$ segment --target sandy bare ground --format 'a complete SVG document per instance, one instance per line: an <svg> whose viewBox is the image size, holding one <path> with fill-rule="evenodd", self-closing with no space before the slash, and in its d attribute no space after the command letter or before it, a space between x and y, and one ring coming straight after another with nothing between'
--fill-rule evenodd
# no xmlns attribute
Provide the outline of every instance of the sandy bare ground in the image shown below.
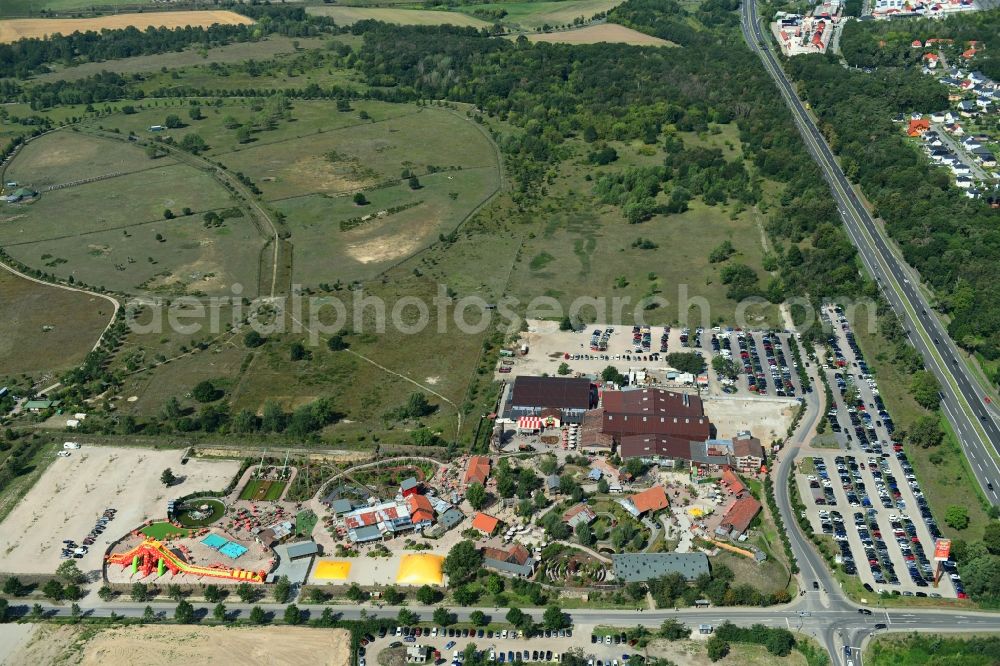
<svg viewBox="0 0 1000 666"><path fill-rule="evenodd" d="M29 624L0 624L0 664L9 664L12 656L16 654L29 643L35 631L37 625Z"/></svg>
<svg viewBox="0 0 1000 666"><path fill-rule="evenodd" d="M180 28L190 26L209 26L215 24L235 25L240 24L248 25L254 23L250 18L228 11L210 11L149 12L145 13L112 15L93 18L69 19L16 19L0 21L0 43L7 43L27 38L42 38L57 33L65 35L75 32L98 31L105 29L118 29L133 26L140 30L150 27Z"/></svg>
<svg viewBox="0 0 1000 666"><path fill-rule="evenodd" d="M249 628L170 626L140 626L105 629L79 646L76 641L80 639L84 630L82 626L42 626L35 634L29 644L20 646L3 664L13 666L61 663L108 666L128 666L141 663L147 666L176 666L180 664L218 664L312 666L346 666L349 662L349 636L347 630L315 629L300 627L265 627Z"/></svg>
<svg viewBox="0 0 1000 666"><path fill-rule="evenodd" d="M771 398L761 397L747 398L723 396L703 396L705 413L716 427L720 438L731 438L739 432L748 430L767 447L775 439L783 439L792 420L797 402L790 398Z"/></svg>
<svg viewBox="0 0 1000 666"><path fill-rule="evenodd" d="M235 461L211 461L192 459L185 465L181 465L182 452L88 446L83 439L83 448L72 452L70 457L56 460L0 526L0 571L11 573L52 573L61 561L59 557L63 540L71 539L81 543L107 506L117 508L117 515L87 554L77 562L83 572L98 571L102 568L102 556L108 545L147 519L164 519L166 511L166 501L199 490L223 490L238 471L239 463ZM161 472L169 466L182 481L166 489L160 481Z"/></svg>
<svg viewBox="0 0 1000 666"><path fill-rule="evenodd" d="M644 46L678 46L672 42L639 32L618 24L607 23L588 26L579 29L548 33L527 34L527 38L531 43L540 42L574 44L614 43L623 43Z"/></svg>

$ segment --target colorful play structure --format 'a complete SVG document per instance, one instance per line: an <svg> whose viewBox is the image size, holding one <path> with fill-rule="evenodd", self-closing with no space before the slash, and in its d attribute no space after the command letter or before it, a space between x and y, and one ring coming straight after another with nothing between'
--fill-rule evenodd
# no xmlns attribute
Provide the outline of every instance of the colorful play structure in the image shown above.
<svg viewBox="0 0 1000 666"><path fill-rule="evenodd" d="M155 571L157 576L163 576L168 570L173 576L179 573L200 577L222 578L246 582L261 583L265 581L266 571L250 571L237 568L230 568L219 565L205 567L191 565L176 555L161 542L155 539L147 539L129 551L111 554L107 559L107 564L117 564L124 568L131 566L133 574L140 573L143 578L149 576Z"/></svg>

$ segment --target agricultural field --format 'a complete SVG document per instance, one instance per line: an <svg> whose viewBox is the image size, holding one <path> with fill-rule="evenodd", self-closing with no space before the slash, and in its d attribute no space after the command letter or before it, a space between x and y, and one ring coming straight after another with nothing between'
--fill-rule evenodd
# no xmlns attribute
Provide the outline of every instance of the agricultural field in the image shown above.
<svg viewBox="0 0 1000 666"><path fill-rule="evenodd" d="M596 14L608 11L621 4L622 0L565 0L567 1L537 2L498 2L486 4L465 5L454 8L454 11L466 13L472 15L477 11L489 12L502 10L507 13L500 21L503 25L526 31L533 31L548 26L553 28L571 25L578 17L588 21Z"/></svg>
<svg viewBox="0 0 1000 666"><path fill-rule="evenodd" d="M155 0L13 0L5 0L0 5L0 18L37 16L42 10L50 12L68 13L73 12L89 12L96 4L105 7L134 7L144 5L153 5Z"/></svg>
<svg viewBox="0 0 1000 666"><path fill-rule="evenodd" d="M447 24L465 27L487 27L491 24L478 18L444 10L427 10L396 8L368 7L311 6L307 10L310 14L326 16L332 18L340 25L351 25L362 20L374 20L405 25L442 25Z"/></svg>
<svg viewBox="0 0 1000 666"><path fill-rule="evenodd" d="M530 42L540 42L570 44L621 43L643 46L677 46L671 42L617 24L603 23L605 24L592 25L577 29L546 33L530 34L527 37Z"/></svg>
<svg viewBox="0 0 1000 666"><path fill-rule="evenodd" d="M254 22L250 19L232 11L203 11L154 12L130 14L116 14L92 18L80 18L12 19L0 21L0 43L8 43L27 38L42 38L56 33L65 34L90 31L98 32L104 29L118 29L132 26L142 30L151 27L179 28L189 26L209 26L214 24L237 25L247 25Z"/></svg>
<svg viewBox="0 0 1000 666"><path fill-rule="evenodd" d="M79 363L91 350L113 315L114 307L112 303L100 297L37 283L0 269L0 293L4 294L0 302L0 376L24 373L52 372L68 369Z"/></svg>

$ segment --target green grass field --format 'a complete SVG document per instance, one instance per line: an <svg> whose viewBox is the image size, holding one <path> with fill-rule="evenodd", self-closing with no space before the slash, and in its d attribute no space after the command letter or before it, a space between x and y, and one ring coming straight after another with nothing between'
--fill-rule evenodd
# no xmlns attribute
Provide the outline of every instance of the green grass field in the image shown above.
<svg viewBox="0 0 1000 666"><path fill-rule="evenodd" d="M279 481L271 481L251 479L242 490L239 496L240 500L261 501L275 501L280 497L287 483Z"/></svg>
<svg viewBox="0 0 1000 666"><path fill-rule="evenodd" d="M221 518L225 512L225 504L220 500L208 497L203 497L190 500L180 510L177 515L177 521L186 527L204 527L212 524ZM200 511L200 505L207 505L210 507L208 515L203 518L195 519L191 514L191 509Z"/></svg>
<svg viewBox="0 0 1000 666"><path fill-rule="evenodd" d="M141 529L141 532L147 536L158 540L162 540L179 536L186 536L191 531L177 527L169 522L164 521L162 522L155 522Z"/></svg>
<svg viewBox="0 0 1000 666"><path fill-rule="evenodd" d="M548 2L500 2L484 4L458 6L454 10L472 15L477 10L504 10L508 13L500 22L511 27L530 31L546 26L559 27L572 24L577 17L581 17L585 20L591 19L595 14L608 11L620 4L624 0L567 0Z"/></svg>

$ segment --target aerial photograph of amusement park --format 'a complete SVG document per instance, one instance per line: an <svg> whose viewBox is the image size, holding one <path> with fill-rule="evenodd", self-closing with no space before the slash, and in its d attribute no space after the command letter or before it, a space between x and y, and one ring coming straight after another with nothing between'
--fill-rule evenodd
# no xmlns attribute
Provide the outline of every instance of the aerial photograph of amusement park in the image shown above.
<svg viewBox="0 0 1000 666"><path fill-rule="evenodd" d="M0 666L225 664L311 666L918 666L1000 666L1000 169L1000 1L967 0L0 0Z"/></svg>

